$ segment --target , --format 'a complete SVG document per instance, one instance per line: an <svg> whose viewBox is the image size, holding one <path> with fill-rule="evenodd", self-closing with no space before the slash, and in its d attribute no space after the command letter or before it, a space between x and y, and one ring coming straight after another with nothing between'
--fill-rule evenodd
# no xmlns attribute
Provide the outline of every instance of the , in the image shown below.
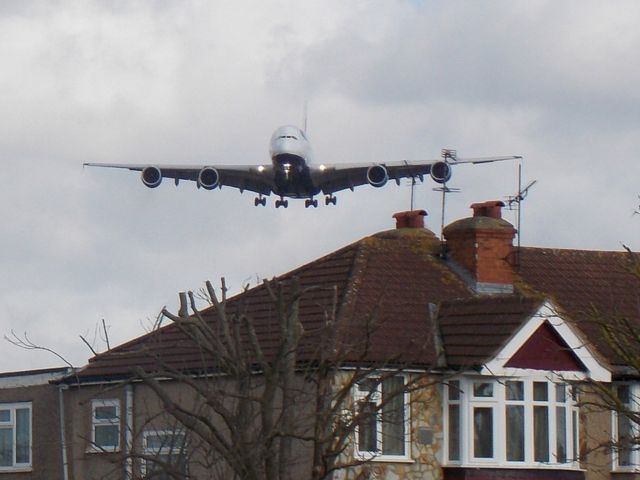
<svg viewBox="0 0 640 480"><path fill-rule="evenodd" d="M150 188L158 187L164 178L174 179L176 186L180 180L188 180L196 182L197 187L211 190L225 186L236 188L242 192L248 190L258 194L254 202L255 206L266 205L266 196L273 194L281 197L275 201L275 207L288 207L288 200L284 197L305 199L305 207L318 207L318 201L314 197L323 193L326 205L336 204L335 192L367 184L381 188L391 179L399 183L400 179L429 176L438 183L445 183L451 178L451 165L462 163L476 164L523 158L519 156L510 156L458 159L454 150L442 150L442 160L404 160L376 163L326 164L314 165L311 146L304 131L294 126L281 126L275 130L270 141L271 165L164 165L140 164L84 163L85 166L122 168L141 172L142 183Z"/></svg>

